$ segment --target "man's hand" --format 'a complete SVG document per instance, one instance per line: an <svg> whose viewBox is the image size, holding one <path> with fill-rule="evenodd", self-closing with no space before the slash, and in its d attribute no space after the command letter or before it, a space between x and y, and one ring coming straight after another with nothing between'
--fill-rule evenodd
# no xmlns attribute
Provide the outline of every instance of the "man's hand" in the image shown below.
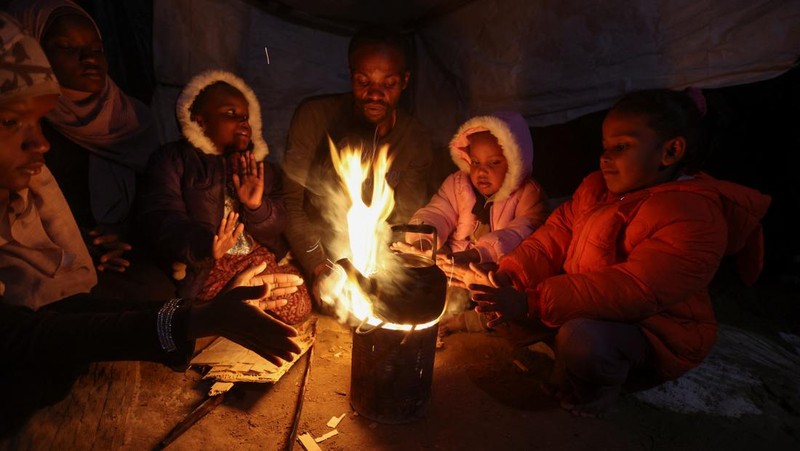
<svg viewBox="0 0 800 451"><path fill-rule="evenodd" d="M487 327L493 328L501 324L512 320L524 318L528 311L527 299L525 293L517 291L511 284L507 277L498 277L492 272L488 273L489 284L472 284L468 286L473 300L479 304L475 310L493 318L487 323Z"/></svg>
<svg viewBox="0 0 800 451"><path fill-rule="evenodd" d="M99 252L99 258L95 267L99 271L109 270L119 272L123 272L130 266L130 262L122 255L133 248L129 244L120 240L120 234L109 229L106 226L100 225L88 232L92 244Z"/></svg>
<svg viewBox="0 0 800 451"><path fill-rule="evenodd" d="M256 162L253 152L249 151L241 154L239 156L232 175L234 187L236 191L239 201L251 210L255 210L261 206L264 189L264 162Z"/></svg>
<svg viewBox="0 0 800 451"><path fill-rule="evenodd" d="M247 301L262 299L267 295L267 287L262 286L241 286L221 293L209 302L191 307L188 326L188 338L193 339L216 335L221 335L255 352L275 365L281 365L281 359L288 361L293 359L293 353L298 354L301 348L289 338L297 336L296 330L274 318L259 307Z"/></svg>
<svg viewBox="0 0 800 451"><path fill-rule="evenodd" d="M214 259L218 260L224 256L231 248L244 230L244 224L238 223L239 214L231 211L228 215L223 217L218 229L218 233L214 237L212 247L212 254Z"/></svg>

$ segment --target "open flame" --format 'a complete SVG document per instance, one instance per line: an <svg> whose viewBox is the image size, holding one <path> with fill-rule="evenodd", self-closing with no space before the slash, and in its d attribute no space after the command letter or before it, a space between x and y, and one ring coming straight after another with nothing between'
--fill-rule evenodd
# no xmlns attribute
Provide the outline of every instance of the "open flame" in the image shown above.
<svg viewBox="0 0 800 451"><path fill-rule="evenodd" d="M377 271L379 250L383 244L379 239L384 234L374 233L385 227L386 222L394 207L393 189L386 182L385 175L391 162L388 153L388 145L381 146L374 164L370 161L363 162L361 152L346 146L339 154L329 137L331 156L334 167L342 182L351 205L346 215L349 243L351 254L349 258L354 266L367 277L374 275ZM370 166L372 166L373 186L370 205L366 205L362 197L362 186L369 174Z"/></svg>
<svg viewBox="0 0 800 451"><path fill-rule="evenodd" d="M394 207L394 192L386 180L386 174L392 162L387 145L382 146L372 157L362 161L362 150L346 146L339 151L329 137L329 143L331 158L345 193L345 204L336 207L347 208L345 220L347 234L340 239L348 241L343 247L341 258L347 258L363 276L389 278L396 283L401 283L405 273L389 249L390 228L386 222ZM387 323L375 316L372 302L356 279L348 275L340 265L335 264L333 274L321 282L322 297L324 301L333 304L340 318L346 320L352 317L362 324L398 330L420 329L434 325L438 320L424 324L410 325ZM362 186L372 172L372 189L369 205L362 198Z"/></svg>

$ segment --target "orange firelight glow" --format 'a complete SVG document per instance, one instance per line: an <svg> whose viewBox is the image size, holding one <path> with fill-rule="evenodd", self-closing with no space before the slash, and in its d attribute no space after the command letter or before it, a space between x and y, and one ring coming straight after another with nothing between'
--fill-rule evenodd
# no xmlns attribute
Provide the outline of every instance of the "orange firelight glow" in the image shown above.
<svg viewBox="0 0 800 451"><path fill-rule="evenodd" d="M394 207L394 192L385 179L392 161L385 144L370 158L362 159L362 149L347 147L338 150L333 142L329 139L331 158L345 194L347 205L338 206L346 210L346 235L338 238L348 242L342 246L344 250L340 258L347 258L364 277L374 277L379 273L401 284L405 273L389 251L390 229L386 222ZM338 264L334 264L332 274L320 283L323 301L335 306L338 316L343 320L354 318L360 323L398 330L420 329L434 325L437 321L414 326L399 324L385 323L374 315L372 302L355 279L348 276ZM372 171L372 190L369 205L362 199L362 187Z"/></svg>

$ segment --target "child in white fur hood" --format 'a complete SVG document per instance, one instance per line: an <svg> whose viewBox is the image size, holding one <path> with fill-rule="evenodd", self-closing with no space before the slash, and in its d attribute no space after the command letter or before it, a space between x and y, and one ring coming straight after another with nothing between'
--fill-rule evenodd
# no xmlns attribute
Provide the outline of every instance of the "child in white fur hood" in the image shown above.
<svg viewBox="0 0 800 451"><path fill-rule="evenodd" d="M213 298L234 274L252 265L265 263L268 272L300 275L293 266L276 263L286 251L281 235L285 226L286 214L280 194L280 171L264 159L269 151L261 133L261 117L259 104L254 92L238 77L226 71L208 71L195 76L185 87L178 100L177 113L184 139L165 145L151 157L141 192L140 224L165 263L171 264L180 296L204 301ZM306 288L302 287L288 299L288 303L272 312L280 319L293 325L303 320L310 314L311 303Z"/></svg>
<svg viewBox="0 0 800 451"><path fill-rule="evenodd" d="M446 178L439 190L427 205L416 212L410 220L411 224L426 224L434 226L442 240L437 263L451 279L451 285L464 288L464 282L458 276L469 273L468 268L469 263L487 264L495 263L504 255L514 249L547 218L549 212L546 194L532 178L533 145L528 125L520 114L512 112L498 112L491 115L473 117L461 126L450 142L450 154L459 170ZM405 252L421 252L432 247L421 235L407 234L405 243L393 243L393 249ZM449 310L461 308L450 305Z"/></svg>

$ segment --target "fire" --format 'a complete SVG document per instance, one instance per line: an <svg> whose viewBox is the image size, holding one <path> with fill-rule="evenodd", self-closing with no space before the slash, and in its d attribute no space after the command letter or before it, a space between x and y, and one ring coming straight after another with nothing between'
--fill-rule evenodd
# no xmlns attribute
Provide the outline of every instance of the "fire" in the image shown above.
<svg viewBox="0 0 800 451"><path fill-rule="evenodd" d="M333 164L343 187L346 205L337 206L347 209L345 220L346 224L346 240L339 258L347 258L355 269L368 278L379 274L385 278L393 278L396 282L405 276L388 247L390 231L387 221L394 207L394 192L387 182L385 177L392 162L387 145L382 146L372 158L362 162L362 149L347 147L338 150L333 142L329 139L330 152ZM347 275L342 267L336 263L333 275L322 281L321 288L324 301L335 304L339 318L346 319L351 316L363 324L399 330L410 330L413 325L386 324L374 315L373 304L356 279ZM372 190L369 205L362 198L362 186L372 172ZM431 326L438 321L417 325L417 329Z"/></svg>
<svg viewBox="0 0 800 451"><path fill-rule="evenodd" d="M336 171L343 183L350 202L350 207L346 216L349 242L351 254L350 259L354 266L365 276L371 276L377 272L379 250L384 244L378 238L383 234L375 233L385 227L386 222L394 207L394 193L384 177L391 163L388 153L388 145L382 146L378 152L377 159L373 165L371 161L362 162L361 151L346 147L339 153L331 140L329 139L332 160ZM362 197L362 186L368 175L372 165L373 187L370 205L366 205Z"/></svg>

